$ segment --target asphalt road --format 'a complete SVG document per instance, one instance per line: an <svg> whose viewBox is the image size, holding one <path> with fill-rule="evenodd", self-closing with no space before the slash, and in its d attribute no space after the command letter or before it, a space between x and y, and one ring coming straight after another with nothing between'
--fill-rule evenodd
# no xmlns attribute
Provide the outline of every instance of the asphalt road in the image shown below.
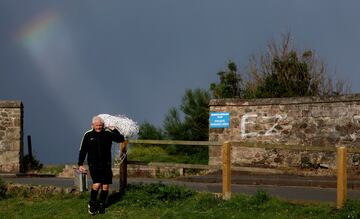
<svg viewBox="0 0 360 219"><path fill-rule="evenodd" d="M255 194L258 189L262 189L269 194L283 199L297 201L331 202L336 203L336 188L326 188L303 186L294 186L272 185L254 185L232 184L232 192L246 194L250 195ZM204 182L192 182L181 180L160 179L146 178L128 178L128 184L149 183L157 183L181 185L199 191L204 191L216 193L221 193L222 189L221 183L215 182L210 183ZM39 185L51 185L61 187L74 187L74 179L70 178L46 177L26 177L2 176L3 180L7 182L11 182L20 184ZM348 189L348 198L356 199L360 199L360 189ZM117 179L114 179L114 184L110 187L114 190L119 190L119 183ZM88 180L88 185L90 185L92 181Z"/></svg>

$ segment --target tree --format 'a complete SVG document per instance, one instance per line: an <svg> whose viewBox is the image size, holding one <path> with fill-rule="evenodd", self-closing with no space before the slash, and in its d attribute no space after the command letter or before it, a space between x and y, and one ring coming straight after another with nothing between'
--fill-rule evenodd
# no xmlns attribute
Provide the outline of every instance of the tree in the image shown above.
<svg viewBox="0 0 360 219"><path fill-rule="evenodd" d="M268 41L267 51L261 55L258 60L254 55L250 59L247 70L244 75L239 72L236 65L233 61L229 61L226 70L218 72L220 83L210 83L210 89L213 98L241 98L245 99L260 98L286 97L307 96L331 96L343 94L349 92L350 88L345 82L340 80L335 81L331 78L324 62L318 59L314 51L309 49L302 51L296 49L290 33L282 34L282 39L279 44L273 40Z"/></svg>
<svg viewBox="0 0 360 219"><path fill-rule="evenodd" d="M340 80L334 82L331 78L324 62L318 59L313 50L309 50L300 51L295 49L293 40L290 33L282 35L282 40L279 46L274 40L268 42L267 52L260 56L260 62L254 57L250 58L248 75L249 79L246 83L243 95L242 97L247 99L254 98L259 98L307 96L331 96L346 93L349 89L344 82Z"/></svg>
<svg viewBox="0 0 360 219"><path fill-rule="evenodd" d="M139 139L148 139L159 140L163 139L163 132L161 128L158 128L153 125L150 123L146 121L142 123L139 128L139 133L138 135Z"/></svg>
<svg viewBox="0 0 360 219"><path fill-rule="evenodd" d="M179 111L175 107L171 108L165 118L164 123L164 129L166 134L170 139L183 140L208 140L209 113L209 109L208 105L210 100L210 95L207 91L200 89L193 90L186 90L185 94L182 99L182 104L179 106L184 115L184 120L181 119Z"/></svg>
<svg viewBox="0 0 360 219"><path fill-rule="evenodd" d="M197 140L199 141L204 140L208 140L209 122L209 107L210 95L207 91L199 89L193 90L186 90L184 97L182 99L181 109L185 115L185 123L184 121L185 126L189 131L189 140Z"/></svg>
<svg viewBox="0 0 360 219"><path fill-rule="evenodd" d="M220 83L219 84L213 83L211 83L210 88L211 93L212 91L212 96L215 98L227 98L240 97L241 95L241 77L239 73L237 71L237 67L235 63L231 61L230 61L227 66L227 70L225 71L221 71L217 73L219 77L220 81Z"/></svg>
<svg viewBox="0 0 360 219"><path fill-rule="evenodd" d="M210 95L207 91L200 89L193 90L186 90L181 102L180 109L183 114L183 120L179 111L174 106L170 109L164 120L164 128L166 135L169 139L178 140L197 140L199 141L204 140L208 140L209 124L209 107ZM207 163L208 159L208 147L194 147L190 145L182 145L180 148L173 145L169 149L170 153L189 155L198 162L203 163Z"/></svg>
<svg viewBox="0 0 360 219"><path fill-rule="evenodd" d="M186 129L185 124L181 121L180 117L179 112L175 107L173 107L169 109L168 113L165 117L163 124L163 125L165 132L166 137L173 140L188 140L187 138L188 134L188 130Z"/></svg>
<svg viewBox="0 0 360 219"><path fill-rule="evenodd" d="M291 51L286 57L275 57L272 62L272 70L271 74L265 76L264 83L259 86L258 87L255 94L256 97L282 97L305 96L313 96L319 94L319 87L316 81L311 79L311 77L307 61L310 56L311 58L311 51L305 51L300 59L295 51Z"/></svg>

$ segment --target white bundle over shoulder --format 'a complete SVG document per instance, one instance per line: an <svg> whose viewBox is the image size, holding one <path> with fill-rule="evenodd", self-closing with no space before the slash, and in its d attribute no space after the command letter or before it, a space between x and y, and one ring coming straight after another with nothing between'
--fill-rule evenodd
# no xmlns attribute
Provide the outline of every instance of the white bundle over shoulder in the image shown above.
<svg viewBox="0 0 360 219"><path fill-rule="evenodd" d="M115 116L107 114L99 114L98 116L102 118L104 121L104 126L107 127L115 127L124 137L128 138L132 136L137 135L139 131L139 127L136 122L123 115L117 115Z"/></svg>

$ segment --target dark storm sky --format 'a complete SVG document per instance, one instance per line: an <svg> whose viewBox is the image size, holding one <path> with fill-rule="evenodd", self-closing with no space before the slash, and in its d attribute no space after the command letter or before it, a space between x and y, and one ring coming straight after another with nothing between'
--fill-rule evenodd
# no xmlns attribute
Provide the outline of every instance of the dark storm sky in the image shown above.
<svg viewBox="0 0 360 219"><path fill-rule="evenodd" d="M235 61L241 69L245 68L250 56L265 51L267 41L272 38L280 39L281 33L291 32L299 49L309 48L314 49L319 57L326 61L328 68L333 72L337 72L337 77L351 83L352 93L360 92L360 63L358 54L360 50L360 3L356 1L319 0L315 1L298 0L293 1L281 0L266 1L254 0L243 1L235 0L183 0L123 1L113 0L97 1L1 0L0 7L0 100L23 100L25 116L24 136L31 135L35 155L44 163L75 163L82 134L90 127L91 116L102 113L126 115L139 123L146 120L160 127L165 114L171 106L178 106L186 89L204 88L208 89L210 83L217 81L217 72L225 68L229 59Z"/></svg>

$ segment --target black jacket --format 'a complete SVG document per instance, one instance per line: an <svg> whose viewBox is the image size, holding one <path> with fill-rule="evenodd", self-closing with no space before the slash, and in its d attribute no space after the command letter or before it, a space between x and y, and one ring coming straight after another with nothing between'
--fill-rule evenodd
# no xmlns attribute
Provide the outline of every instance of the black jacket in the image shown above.
<svg viewBox="0 0 360 219"><path fill-rule="evenodd" d="M111 161L112 159L111 154L111 150L112 142L114 141L119 143L125 141L124 136L119 133L116 129L112 130L108 129L104 129L100 132L96 132L92 129L85 133L81 143L80 148L78 160L78 165L83 165L86 156L87 154L87 161L89 166L93 165L94 166L100 166L111 165Z"/></svg>

